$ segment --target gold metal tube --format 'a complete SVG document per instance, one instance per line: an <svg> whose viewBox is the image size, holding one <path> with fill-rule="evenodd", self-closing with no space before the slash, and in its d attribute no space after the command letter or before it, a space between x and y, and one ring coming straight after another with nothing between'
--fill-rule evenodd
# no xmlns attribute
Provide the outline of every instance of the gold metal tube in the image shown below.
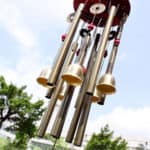
<svg viewBox="0 0 150 150"><path fill-rule="evenodd" d="M57 85L54 91L53 97L52 98L48 106L47 110L44 115L41 121L41 123L39 129L38 136L43 137L47 128L48 124L53 112L54 108L56 104L58 95L61 89L64 82L60 76L60 80L59 80ZM77 41L76 43L75 41L72 45L71 49L70 54L68 57L67 61L66 61L64 69L72 62L73 58L74 55L78 45Z"/></svg>
<svg viewBox="0 0 150 150"><path fill-rule="evenodd" d="M83 42L83 46L82 46L80 51L78 63L81 65L83 65L83 63L87 53L87 49L88 49L90 43L91 37L89 34L88 36L86 36L83 40L84 44Z"/></svg>
<svg viewBox="0 0 150 150"><path fill-rule="evenodd" d="M86 101L85 100L85 105L84 105L80 119L78 128L76 134L74 142L74 145L81 146L82 144L83 139L87 123L88 119L91 106L92 102L91 98L93 97L90 95L89 94L87 99L85 99Z"/></svg>
<svg viewBox="0 0 150 150"><path fill-rule="evenodd" d="M104 105L106 97L106 95L102 95L98 102L97 103L97 104L102 105Z"/></svg>
<svg viewBox="0 0 150 150"><path fill-rule="evenodd" d="M96 87L92 97L92 101L93 103L97 103L100 98L102 97L102 93L98 90L97 89Z"/></svg>
<svg viewBox="0 0 150 150"><path fill-rule="evenodd" d="M109 61L107 68L106 73L110 73L111 74L113 70L113 68L115 61L118 50L117 46L114 46L111 52L110 58Z"/></svg>
<svg viewBox="0 0 150 150"><path fill-rule="evenodd" d="M78 26L78 22L79 24L81 14L84 7L84 4L81 3L78 8L76 12L76 14L73 21L69 31L62 47L59 53L58 57L57 57L52 69L52 71L49 77L48 83L50 86L55 85L60 72L61 72L62 65L64 64L65 58L67 54L69 47L71 43L76 30Z"/></svg>
<svg viewBox="0 0 150 150"><path fill-rule="evenodd" d="M97 86L97 89L102 93L106 95L112 94L116 92L115 78L112 76L112 72L114 67L114 62L115 64L116 57L118 50L118 48L120 41L122 30L123 24L121 21L121 26L118 27L117 36L117 38L116 36L114 42L113 46L109 60L108 67L107 65L106 73L101 77Z"/></svg>
<svg viewBox="0 0 150 150"><path fill-rule="evenodd" d="M67 91L65 95L65 99L64 99L58 112L55 120L50 134L54 137L57 138L59 138L61 134L64 124L67 114L69 106L70 106L71 101L75 87L71 86L69 86Z"/></svg>
<svg viewBox="0 0 150 150"><path fill-rule="evenodd" d="M55 88L49 88L46 93L45 97L49 99L50 99L53 93L54 89Z"/></svg>
<svg viewBox="0 0 150 150"><path fill-rule="evenodd" d="M110 30L112 24L116 13L117 8L115 7L117 6L112 5L110 11L108 19L104 30L102 36L102 38L99 50L98 51L94 66L93 67L91 77L88 83L87 93L89 94L93 94L95 86L96 83L99 70L100 67L102 62L106 46Z"/></svg>
<svg viewBox="0 0 150 150"><path fill-rule="evenodd" d="M85 78L82 85L78 95L77 100L75 106L76 109L75 110L71 123L69 129L67 133L66 139L65 140L70 143L71 143L74 137L74 135L76 130L77 124L78 126L78 121L80 116L82 107L85 99L86 99L87 95L85 94L87 86L87 81L89 80L91 72L91 69L93 65L95 56L96 56L96 51L98 43L100 36L100 34L97 34L93 47L91 51L91 53L88 63L87 68L87 72L85 76Z"/></svg>
<svg viewBox="0 0 150 150"><path fill-rule="evenodd" d="M93 46L91 52L89 60L87 66L87 72L85 78L84 82L83 80L83 85L82 85L79 93L83 93L84 90L82 90L87 88L87 83L88 85L87 81L89 81L90 76L93 65L94 65L95 59L97 52L96 52L99 40L101 37L102 36L98 33L96 36ZM76 105L80 106L82 102L83 96L80 97L82 98L77 98L77 100L75 104L75 108L78 106ZM85 87L82 87L83 86Z"/></svg>
<svg viewBox="0 0 150 150"><path fill-rule="evenodd" d="M56 104L58 95L60 91L64 81L61 79L60 78L58 85L57 85L55 90L54 93L54 94L51 101L50 101L47 109L42 118L41 123L39 129L38 135L39 137L43 137L46 131L48 124L53 112L54 108Z"/></svg>
<svg viewBox="0 0 150 150"><path fill-rule="evenodd" d="M117 54L118 50L118 46L120 45L115 43L117 41L114 41L114 45L113 46L109 60L108 67L107 65L106 73L110 73L111 74L113 70L115 61L116 59ZM124 24L122 22L121 24L118 28L118 30L116 40L118 40L119 43L121 38L123 27Z"/></svg>
<svg viewBox="0 0 150 150"><path fill-rule="evenodd" d="M64 100L65 94L67 92L68 86L66 82L65 81L60 92L58 96L58 99L62 101Z"/></svg>
<svg viewBox="0 0 150 150"><path fill-rule="evenodd" d="M70 51L66 60L67 60L65 65L64 70L68 67L69 63L70 65L72 61L78 47L78 41L74 42L73 42L71 47L71 51Z"/></svg>
<svg viewBox="0 0 150 150"><path fill-rule="evenodd" d="M66 93L64 101L62 103L61 108L60 108L55 121L52 128L51 133L51 135L57 138L59 138L63 127L64 123L67 113L68 108L70 104L72 96L74 91L74 87L70 86L67 93ZM83 64L87 51L87 49L89 45L90 40L90 36L91 35L87 36L84 42L84 44L82 50L82 54L79 56L80 58L78 63L81 65ZM71 58L74 58L72 57L69 59L72 60Z"/></svg>

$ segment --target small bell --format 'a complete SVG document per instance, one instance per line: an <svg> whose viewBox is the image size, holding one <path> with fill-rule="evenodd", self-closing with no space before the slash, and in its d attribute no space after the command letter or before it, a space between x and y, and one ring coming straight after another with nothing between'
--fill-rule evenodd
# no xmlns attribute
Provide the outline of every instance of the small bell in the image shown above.
<svg viewBox="0 0 150 150"><path fill-rule="evenodd" d="M63 73L62 77L64 81L65 81L69 84L73 86L77 86L81 84L83 80L83 67L81 65L77 64L71 64L67 69L65 73Z"/></svg>
<svg viewBox="0 0 150 150"><path fill-rule="evenodd" d="M97 86L97 88L100 92L101 90L102 95L103 94L109 95L112 94L116 92L115 83L115 78L111 75L113 74L107 74L109 73L105 74L100 78L99 83Z"/></svg>
<svg viewBox="0 0 150 150"><path fill-rule="evenodd" d="M49 87L47 85L48 78L51 71L49 67L48 67L44 69L43 69L40 74L38 78L36 79L39 84L45 87Z"/></svg>

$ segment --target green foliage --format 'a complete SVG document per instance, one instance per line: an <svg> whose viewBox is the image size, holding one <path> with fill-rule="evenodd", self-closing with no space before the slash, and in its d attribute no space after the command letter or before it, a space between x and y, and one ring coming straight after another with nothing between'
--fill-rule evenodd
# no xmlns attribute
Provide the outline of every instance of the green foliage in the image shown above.
<svg viewBox="0 0 150 150"><path fill-rule="evenodd" d="M0 76L0 129L1 127L5 128L3 125L6 121L8 125L6 129L8 130L16 133L16 140L13 144L17 146L19 145L21 146L20 149L25 149L26 146L23 144L30 138L34 136L35 136L36 130L36 125L35 127L36 121L38 121L39 120L44 110L42 107L43 105L43 101L41 100L36 101L38 102L32 103L31 101L32 97L30 94L30 96L25 92L26 88L26 86L23 86L19 88L17 87L13 84L12 83L8 84L6 82L3 76ZM9 125L8 123L9 121Z"/></svg>
<svg viewBox="0 0 150 150"><path fill-rule="evenodd" d="M52 141L54 144L56 140L56 139L48 133L47 132L44 136L44 139Z"/></svg>
<svg viewBox="0 0 150 150"><path fill-rule="evenodd" d="M103 128L102 128L100 133L98 134L93 134L92 138L91 138L86 147L85 150L127 150L127 142L123 139L120 137L113 138L113 134L114 134L112 130L111 132L108 125L107 125Z"/></svg>
<svg viewBox="0 0 150 150"><path fill-rule="evenodd" d="M8 145L8 140L3 138L0 138L0 150L3 150L6 145Z"/></svg>
<svg viewBox="0 0 150 150"><path fill-rule="evenodd" d="M21 144L20 146L18 143L18 145L14 142L15 143L8 142L8 144L4 146L2 150L26 150L27 148L26 142Z"/></svg>
<svg viewBox="0 0 150 150"><path fill-rule="evenodd" d="M57 142L56 139L49 134L45 134L44 138L49 140L53 142L54 144L56 142L55 150L68 150L68 145L65 141L65 139L61 137L62 138L57 139Z"/></svg>
<svg viewBox="0 0 150 150"><path fill-rule="evenodd" d="M23 143L20 147L20 145L16 146L13 142L12 144L9 139L1 138L0 139L0 150L25 150L26 149L26 145L25 142L23 147Z"/></svg>
<svg viewBox="0 0 150 150"><path fill-rule="evenodd" d="M67 149L68 145L65 141L64 138L61 138L57 141L56 146L56 150L68 150L68 147Z"/></svg>

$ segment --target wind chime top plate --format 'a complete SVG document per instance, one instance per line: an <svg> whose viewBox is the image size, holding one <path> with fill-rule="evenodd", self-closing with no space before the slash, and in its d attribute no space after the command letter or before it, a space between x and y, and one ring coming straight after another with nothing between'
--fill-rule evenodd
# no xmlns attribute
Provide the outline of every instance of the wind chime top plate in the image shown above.
<svg viewBox="0 0 150 150"><path fill-rule="evenodd" d="M106 10L100 14L98 14L96 15L93 23L96 25L98 25L99 21L101 19L102 19L100 24L99 25L100 26L105 26L108 16L110 5L114 5L118 6L119 4L119 8L118 10L115 18L113 24L113 26L119 25L120 22L124 15L124 14L129 15L130 11L130 4L129 0L74 0L74 8L76 11L80 3L85 3L85 7L82 13L81 18L86 22L91 23L93 20L94 16L90 11L91 6L97 3L101 3L105 4L106 8Z"/></svg>

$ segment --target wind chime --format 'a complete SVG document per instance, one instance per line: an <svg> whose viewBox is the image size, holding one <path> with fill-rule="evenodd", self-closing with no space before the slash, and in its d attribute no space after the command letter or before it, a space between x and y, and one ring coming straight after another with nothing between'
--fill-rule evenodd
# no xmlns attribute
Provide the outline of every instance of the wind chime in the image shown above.
<svg viewBox="0 0 150 150"><path fill-rule="evenodd" d="M50 133L54 137L58 139L61 135L62 131L66 118L69 107L76 87L81 86L76 98L75 109L70 126L67 133L66 140L68 142L81 147L87 123L90 110L92 103L96 103L103 106L107 95L114 94L116 91L116 85L114 76L112 74L120 41L124 25L130 12L130 5L129 0L74 0L73 7L74 5L74 13L69 14L67 18L70 27L68 32L62 35L62 45L59 52L57 57L50 72L50 68L43 70L40 75L37 79L37 82L48 89L46 96L47 98L51 99L48 106L46 111L42 118L40 126L38 136L43 137L46 131L48 125L52 116L57 100L61 100L61 105L59 109ZM100 76L99 75L106 57L108 56L108 51L106 50L108 43L112 45L112 49L110 54L108 63L106 71L104 75Z"/></svg>

